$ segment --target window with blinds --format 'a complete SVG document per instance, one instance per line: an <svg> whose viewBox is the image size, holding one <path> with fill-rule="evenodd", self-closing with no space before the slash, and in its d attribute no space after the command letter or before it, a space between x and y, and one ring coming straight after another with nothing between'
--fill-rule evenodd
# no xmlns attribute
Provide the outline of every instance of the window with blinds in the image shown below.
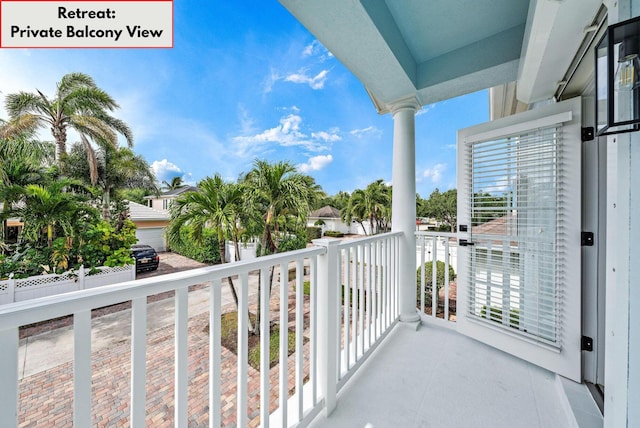
<svg viewBox="0 0 640 428"><path fill-rule="evenodd" d="M563 242L563 191L564 193L562 151L558 149L562 137L562 126L557 125L486 141L478 141L471 144L471 176L470 197L471 241L475 244L471 250L468 296L469 315L490 325L519 334L554 347L560 347L563 288L562 255L565 250Z"/></svg>

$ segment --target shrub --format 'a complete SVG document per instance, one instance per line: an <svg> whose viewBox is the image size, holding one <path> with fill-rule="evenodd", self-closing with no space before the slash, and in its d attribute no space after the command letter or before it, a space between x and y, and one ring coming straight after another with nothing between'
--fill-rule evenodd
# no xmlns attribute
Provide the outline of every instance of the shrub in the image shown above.
<svg viewBox="0 0 640 428"><path fill-rule="evenodd" d="M431 299L432 280L433 278L432 273L433 261L429 261L424 263L425 275L425 305L431 305L432 300ZM445 275L445 263L442 261L436 261L436 290L438 290L444 285ZM420 303L421 267L418 267L416 274L416 292L417 302ZM449 267L449 281L453 281L455 278L455 272L451 264Z"/></svg>
<svg viewBox="0 0 640 428"><path fill-rule="evenodd" d="M297 235L287 235L279 239L278 246L278 252L281 253L306 248L307 241L306 241L305 237Z"/></svg>
<svg viewBox="0 0 640 428"><path fill-rule="evenodd" d="M202 230L202 240L198 243L193 237L193 231L191 226L187 225L180 228L180 239L169 239L169 244L172 251L197 261L204 263L211 263L213 264L220 263L221 260L216 230L206 228Z"/></svg>
<svg viewBox="0 0 640 428"><path fill-rule="evenodd" d="M329 237L333 237L338 238L344 237L344 233L337 231L326 231L325 234L325 236Z"/></svg>
<svg viewBox="0 0 640 428"><path fill-rule="evenodd" d="M480 316L482 317L501 324L503 323L503 315L502 308L493 306L489 307L489 314L487 317L487 307L485 304L481 309ZM509 320L508 325L513 328L519 328L519 310L510 307L509 312Z"/></svg>
<svg viewBox="0 0 640 428"><path fill-rule="evenodd" d="M321 238L322 234L322 231L320 227L312 226L310 226L306 228L306 232L307 242L312 242L312 240Z"/></svg>

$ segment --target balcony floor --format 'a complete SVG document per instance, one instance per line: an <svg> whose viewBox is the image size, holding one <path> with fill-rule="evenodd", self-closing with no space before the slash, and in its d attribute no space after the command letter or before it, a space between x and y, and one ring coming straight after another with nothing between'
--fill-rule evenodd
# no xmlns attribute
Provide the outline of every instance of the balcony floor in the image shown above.
<svg viewBox="0 0 640 428"><path fill-rule="evenodd" d="M569 427L575 424L563 406L563 398L554 374L441 326L424 324L416 331L399 323L364 365L345 386L338 396L337 408L328 419L318 417L310 426L314 428L329 427L365 427L369 428L402 427Z"/></svg>

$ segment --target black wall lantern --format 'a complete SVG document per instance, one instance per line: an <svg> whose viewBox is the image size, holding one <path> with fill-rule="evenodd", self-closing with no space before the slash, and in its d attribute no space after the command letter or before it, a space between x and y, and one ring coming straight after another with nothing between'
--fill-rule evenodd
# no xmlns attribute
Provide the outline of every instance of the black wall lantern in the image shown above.
<svg viewBox="0 0 640 428"><path fill-rule="evenodd" d="M640 16L632 19L609 26L595 49L596 114L597 136L606 135L640 130Z"/></svg>

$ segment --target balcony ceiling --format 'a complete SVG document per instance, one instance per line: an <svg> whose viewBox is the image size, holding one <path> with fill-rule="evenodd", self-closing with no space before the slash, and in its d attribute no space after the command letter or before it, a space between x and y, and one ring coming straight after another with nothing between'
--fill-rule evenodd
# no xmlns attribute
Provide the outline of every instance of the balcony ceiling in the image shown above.
<svg viewBox="0 0 640 428"><path fill-rule="evenodd" d="M591 24L601 0L354 0L278 0L365 84L379 112L387 112L389 104L413 96L423 105L518 80L518 98L525 103L551 98L584 35L584 28Z"/></svg>

